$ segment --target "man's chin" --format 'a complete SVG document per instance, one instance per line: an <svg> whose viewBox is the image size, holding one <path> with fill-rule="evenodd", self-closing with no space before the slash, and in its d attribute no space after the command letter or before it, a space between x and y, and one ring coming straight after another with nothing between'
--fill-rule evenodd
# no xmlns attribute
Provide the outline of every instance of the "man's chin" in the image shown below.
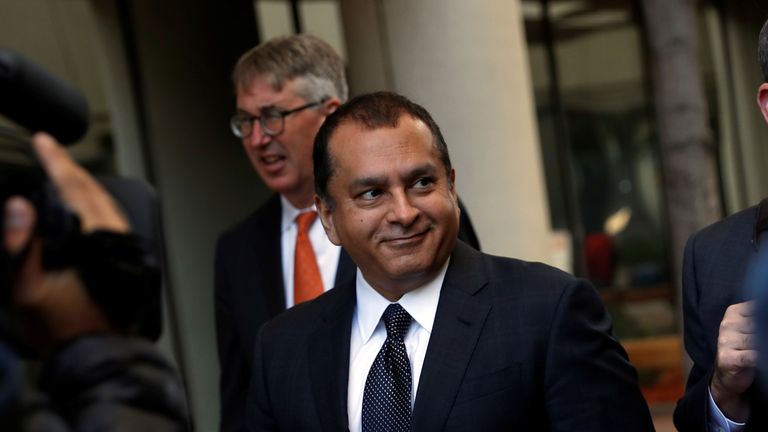
<svg viewBox="0 0 768 432"><path fill-rule="evenodd" d="M278 193L282 195L290 195L291 191L295 188L292 181L285 175L275 176L263 175L262 173L261 177L264 182L269 189Z"/></svg>
<svg viewBox="0 0 768 432"><path fill-rule="evenodd" d="M404 282L412 280L418 280L423 278L436 270L432 262L425 262L422 260L415 259L412 257L403 257L402 260L393 260L388 263L386 267L387 273L390 279Z"/></svg>

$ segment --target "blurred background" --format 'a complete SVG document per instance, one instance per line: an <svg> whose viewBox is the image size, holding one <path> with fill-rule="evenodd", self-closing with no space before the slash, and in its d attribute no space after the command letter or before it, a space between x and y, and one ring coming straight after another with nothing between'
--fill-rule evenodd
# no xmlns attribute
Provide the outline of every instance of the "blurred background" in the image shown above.
<svg viewBox="0 0 768 432"><path fill-rule="evenodd" d="M213 314L213 249L218 233L256 208L269 194L253 171L227 126L235 104L229 76L237 56L262 40L281 34L309 31L327 40L347 60L351 94L384 89L401 92L427 107L443 129L457 172L457 189L469 209L485 252L550 263L594 282L613 316L616 332L639 370L643 391L662 430L666 430L675 401L682 395L687 364L682 346L679 278L680 236L692 228L676 226L667 185L679 173L663 164L658 102L663 58L654 52L651 40L667 25L648 20L651 0L234 0L219 2L199 0L3 0L0 4L0 47L16 50L83 90L90 102L92 122L88 135L71 152L92 172L147 179L157 189L162 200L167 260L165 331L160 345L182 370L189 392L197 430L215 430L218 423L218 371ZM759 1L681 1L692 19L688 34L697 73L680 79L697 81L713 168L692 159L689 168L713 177L715 188L705 194L692 189L690 209L702 200L715 203L714 217L728 215L758 202L768 194L768 132L754 100L762 79L756 61L756 37L768 13L768 6ZM698 225L715 220L708 214Z"/></svg>

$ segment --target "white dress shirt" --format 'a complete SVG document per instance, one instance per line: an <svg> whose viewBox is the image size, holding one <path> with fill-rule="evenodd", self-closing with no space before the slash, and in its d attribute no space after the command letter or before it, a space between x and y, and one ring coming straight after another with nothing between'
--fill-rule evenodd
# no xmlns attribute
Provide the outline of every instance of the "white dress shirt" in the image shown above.
<svg viewBox="0 0 768 432"><path fill-rule="evenodd" d="M294 306L294 257L298 230L296 218L299 214L309 211L316 211L314 206L303 209L296 209L286 198L280 195L282 207L281 234L282 266L286 305L286 309ZM323 290L327 291L334 286L341 248L330 242L323 228L318 216L309 229L309 236L318 264L323 284Z"/></svg>
<svg viewBox="0 0 768 432"><path fill-rule="evenodd" d="M347 408L349 431L358 432L362 430L362 404L365 385L369 371L387 337L386 329L381 318L386 308L392 303L382 296L369 285L358 268L356 278L356 305L353 317L350 339L350 353ZM412 380L411 403L413 407L420 376L436 313L441 289L448 265L447 260L436 277L425 285L402 296L398 302L411 316L413 320L404 338L404 342L410 363Z"/></svg>
<svg viewBox="0 0 768 432"><path fill-rule="evenodd" d="M738 423L732 421L725 416L719 408L714 400L710 390L708 387L709 401L709 427L711 432L742 432L745 426L745 423Z"/></svg>

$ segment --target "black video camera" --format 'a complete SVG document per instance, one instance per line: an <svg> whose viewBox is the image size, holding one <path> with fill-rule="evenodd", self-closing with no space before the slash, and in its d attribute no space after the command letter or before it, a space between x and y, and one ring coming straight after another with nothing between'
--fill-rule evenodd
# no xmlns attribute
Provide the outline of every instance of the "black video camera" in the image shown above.
<svg viewBox="0 0 768 432"><path fill-rule="evenodd" d="M42 239L42 268L49 270L73 267L77 269L92 300L102 308L115 328L128 333L135 333L153 340L158 339L161 329L160 230L136 230L130 235L99 231L87 234L81 232L79 218L60 200L57 192L39 163L29 141L29 136L19 130L0 126L0 206L0 246L4 246L4 205L9 197L17 195L27 198L35 207L37 214L36 234ZM0 113L30 132L45 131L62 143L69 144L79 140L88 128L89 111L85 97L78 91L18 54L0 48ZM145 184L127 178L97 179L122 208L132 225L148 225L145 219L155 219L149 224L159 226L159 212L153 191ZM6 313L10 304L10 289L13 275L25 257L25 251L15 256L8 254L4 247L0 247L0 314ZM13 329L3 328L5 338L15 341ZM9 320L0 316L0 325Z"/></svg>

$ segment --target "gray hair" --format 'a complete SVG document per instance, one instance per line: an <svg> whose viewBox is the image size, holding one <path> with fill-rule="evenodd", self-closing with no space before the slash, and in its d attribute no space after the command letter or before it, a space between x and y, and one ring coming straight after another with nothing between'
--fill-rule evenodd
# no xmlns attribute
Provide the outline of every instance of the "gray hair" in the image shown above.
<svg viewBox="0 0 768 432"><path fill-rule="evenodd" d="M265 79L276 91L280 91L288 80L296 80L298 96L308 101L317 101L324 97L337 97L342 103L349 97L343 61L330 45L315 36L307 34L299 34L273 38L251 49L242 55L235 66L232 77L236 91L248 86L257 78Z"/></svg>

